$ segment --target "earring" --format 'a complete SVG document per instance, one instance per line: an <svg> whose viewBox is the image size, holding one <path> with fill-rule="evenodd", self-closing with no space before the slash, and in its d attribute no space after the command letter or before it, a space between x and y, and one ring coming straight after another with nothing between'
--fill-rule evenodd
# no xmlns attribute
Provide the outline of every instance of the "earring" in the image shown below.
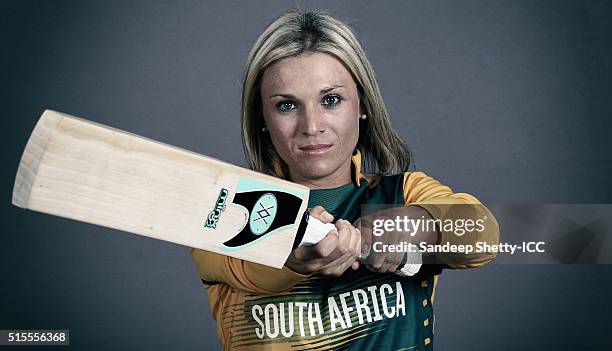
<svg viewBox="0 0 612 351"><path fill-rule="evenodd" d="M264 127L262 127L261 130L262 132L266 132L268 130Z"/></svg>
<svg viewBox="0 0 612 351"><path fill-rule="evenodd" d="M363 114L360 116L361 121L362 120L363 120L367 119L367 115Z"/></svg>

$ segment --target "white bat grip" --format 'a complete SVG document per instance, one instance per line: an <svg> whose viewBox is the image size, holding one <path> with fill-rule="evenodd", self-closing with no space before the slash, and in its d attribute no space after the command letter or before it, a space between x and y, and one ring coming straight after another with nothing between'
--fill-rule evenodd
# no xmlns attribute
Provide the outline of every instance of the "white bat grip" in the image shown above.
<svg viewBox="0 0 612 351"><path fill-rule="evenodd" d="M326 224L311 216L308 219L308 223L303 237L300 245L314 245L324 238L330 231L336 229L335 225L331 223Z"/></svg>
<svg viewBox="0 0 612 351"><path fill-rule="evenodd" d="M307 246L314 245L324 238L330 231L336 229L334 224L330 223L323 223L317 219L310 216L308 219L308 223L304 235L300 244ZM415 274L420 270L422 263L422 254L417 249L417 252L407 252L407 260L405 264L402 268L395 272L398 275L406 277L407 276L411 276ZM360 257L359 260L362 261L367 257Z"/></svg>

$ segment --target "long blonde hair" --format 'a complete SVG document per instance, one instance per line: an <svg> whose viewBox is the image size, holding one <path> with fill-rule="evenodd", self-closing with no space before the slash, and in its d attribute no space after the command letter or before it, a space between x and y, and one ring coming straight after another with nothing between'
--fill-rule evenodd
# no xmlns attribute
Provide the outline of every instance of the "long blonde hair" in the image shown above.
<svg viewBox="0 0 612 351"><path fill-rule="evenodd" d="M395 174L407 171L412 157L410 151L392 127L373 69L356 37L346 24L321 11L306 11L290 10L273 21L258 38L249 54L243 79L241 122L244 152L250 167L254 170L283 178L288 178L288 168L274 148L268 134L261 131L264 125L260 92L261 78L266 68L278 60L310 51L323 52L332 55L345 65L355 80L360 98L360 112L367 115L367 119L360 122L360 133L357 146L362 156L362 171L373 174Z"/></svg>

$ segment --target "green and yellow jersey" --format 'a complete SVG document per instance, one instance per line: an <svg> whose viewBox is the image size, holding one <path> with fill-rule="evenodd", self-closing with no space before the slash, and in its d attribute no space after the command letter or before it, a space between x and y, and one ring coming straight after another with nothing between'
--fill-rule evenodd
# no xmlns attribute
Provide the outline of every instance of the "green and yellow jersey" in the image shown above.
<svg viewBox="0 0 612 351"><path fill-rule="evenodd" d="M217 322L217 332L225 350L374 350L431 350L433 346L434 315L433 310L434 295L438 276L443 268L439 265L424 265L416 275L408 277L373 272L362 266L355 271L349 268L341 277L300 274L286 267L277 269L205 251L191 248L191 253L208 294L213 316ZM447 204L481 204L474 196L463 193L453 193L451 189L421 172L410 172L393 176L367 176L360 173L361 158L358 152L353 158L353 182L334 189L311 190L309 208L320 204L337 219L342 218L352 222L360 217L363 204L417 204L429 210L428 205ZM495 254L483 253L469 256L469 261L463 260L456 264L446 264L451 268L468 268L480 266L494 259ZM497 226L489 226L478 238L495 245L498 241L499 232ZM451 234L441 231L441 243L465 240ZM484 215L494 218L484 206L479 206ZM435 209L429 213L435 218Z"/></svg>

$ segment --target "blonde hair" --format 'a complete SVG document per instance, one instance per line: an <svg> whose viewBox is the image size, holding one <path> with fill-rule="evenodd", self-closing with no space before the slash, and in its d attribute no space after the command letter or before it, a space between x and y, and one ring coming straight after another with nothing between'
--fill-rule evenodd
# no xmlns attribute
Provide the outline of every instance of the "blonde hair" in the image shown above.
<svg viewBox="0 0 612 351"><path fill-rule="evenodd" d="M362 156L362 172L374 174L397 174L407 171L412 157L410 151L392 127L373 69L356 37L346 24L321 11L306 11L290 10L273 21L258 38L249 54L243 79L241 122L244 152L250 167L254 170L283 178L288 178L288 168L274 148L268 133L261 132L264 125L260 92L261 78L266 68L281 59L311 51L323 52L332 55L344 64L355 80L360 98L360 112L367 115L367 119L360 122L360 133L357 146Z"/></svg>

